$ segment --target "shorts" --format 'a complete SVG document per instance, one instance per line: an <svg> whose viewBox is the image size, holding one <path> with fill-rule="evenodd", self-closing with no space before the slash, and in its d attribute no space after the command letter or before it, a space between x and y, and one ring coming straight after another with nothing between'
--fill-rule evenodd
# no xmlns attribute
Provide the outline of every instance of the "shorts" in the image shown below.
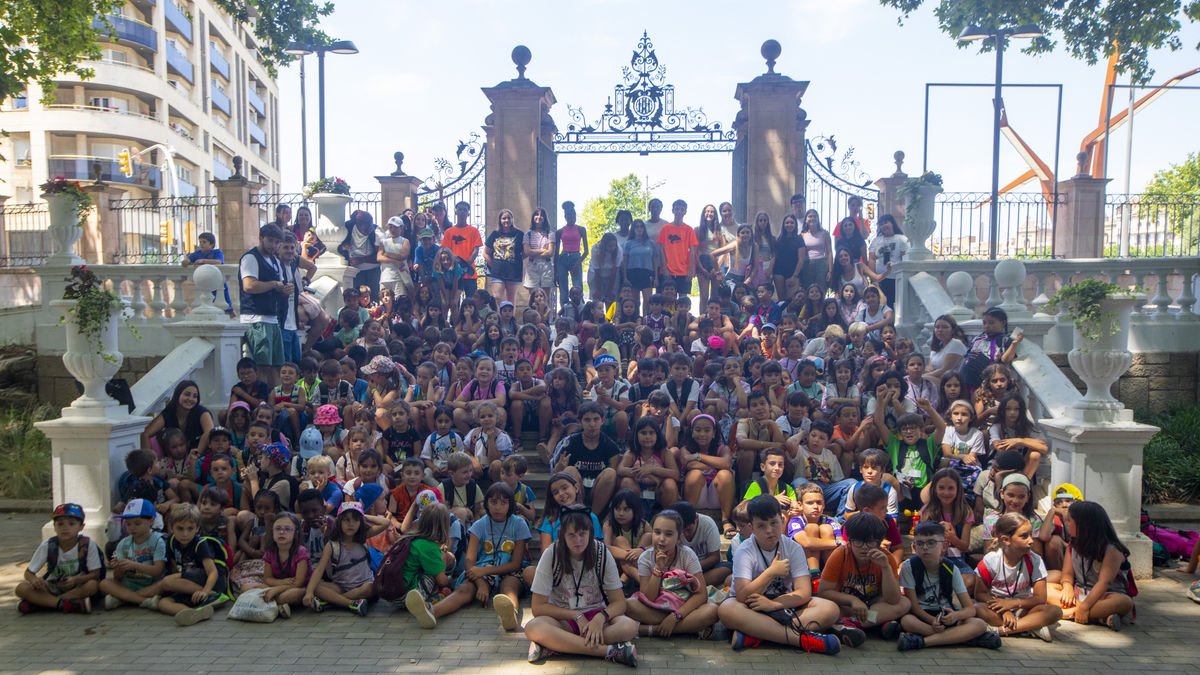
<svg viewBox="0 0 1200 675"><path fill-rule="evenodd" d="M669 277L680 295L685 296L689 295L690 293L692 282L692 277L686 275L678 276L673 276Z"/></svg>
<svg viewBox="0 0 1200 675"><path fill-rule="evenodd" d="M193 602L191 593L171 593L171 599L178 603L193 607L202 605L213 601L214 597L226 597L228 586L227 576L219 571L217 581L208 597L200 603ZM182 578L203 587L207 580L207 573L201 568L197 568L180 574Z"/></svg>
<svg viewBox="0 0 1200 675"><path fill-rule="evenodd" d="M278 323L257 322L247 325L244 338L248 353L258 366L270 366L279 367L284 361L284 349L281 329Z"/></svg>
<svg viewBox="0 0 1200 675"><path fill-rule="evenodd" d="M581 613L584 618L585 623L588 622L597 615L602 613L606 609L602 607L583 611ZM582 635L583 626L578 623L576 619L571 619L564 622L568 625L568 629L576 635Z"/></svg>
<svg viewBox="0 0 1200 675"><path fill-rule="evenodd" d="M639 269L629 269L626 274L628 281L634 290L641 291L652 287L654 279L654 274L651 270Z"/></svg>
<svg viewBox="0 0 1200 675"><path fill-rule="evenodd" d="M694 506L699 509L720 509L720 502L718 493L715 485L711 479L716 476L716 471L705 472L706 484L701 493L699 500Z"/></svg>

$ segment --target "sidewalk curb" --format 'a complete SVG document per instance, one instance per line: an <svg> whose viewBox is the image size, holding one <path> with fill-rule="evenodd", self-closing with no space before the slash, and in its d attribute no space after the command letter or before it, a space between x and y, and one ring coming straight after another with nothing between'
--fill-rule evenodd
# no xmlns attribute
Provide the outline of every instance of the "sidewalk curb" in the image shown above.
<svg viewBox="0 0 1200 675"><path fill-rule="evenodd" d="M52 500L42 500L0 499L0 513L49 513L53 507Z"/></svg>

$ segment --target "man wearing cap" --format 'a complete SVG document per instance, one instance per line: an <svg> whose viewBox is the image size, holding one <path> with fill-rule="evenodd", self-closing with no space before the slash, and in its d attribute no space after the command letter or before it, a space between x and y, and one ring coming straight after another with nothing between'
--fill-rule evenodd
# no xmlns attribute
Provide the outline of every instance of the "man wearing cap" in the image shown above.
<svg viewBox="0 0 1200 675"><path fill-rule="evenodd" d="M84 524L84 512L80 504L64 503L55 507L52 513L54 536L42 542L32 555L24 572L24 578L15 589L16 596L21 599L18 608L22 614L28 614L37 608L56 609L65 613L89 613L91 609L90 597L98 592L98 580L103 567L99 546L81 534Z"/></svg>
<svg viewBox="0 0 1200 675"><path fill-rule="evenodd" d="M154 529L156 518L161 519L153 503L145 499L132 499L127 504L121 516L124 530L128 533L117 545L109 566L111 576L99 582L99 590L107 595L104 602L106 611L116 609L123 604L141 605L149 601L138 592L162 578L166 565L166 542L162 534Z"/></svg>
<svg viewBox="0 0 1200 675"><path fill-rule="evenodd" d="M259 244L245 253L239 261L240 322L246 326L244 339L251 357L255 362L261 379L274 387L277 371L284 361L283 339L279 320L282 305L295 291L295 286L284 280L282 267L276 256L283 233L277 224L269 223L259 230Z"/></svg>
<svg viewBox="0 0 1200 675"><path fill-rule="evenodd" d="M380 288L391 289L395 297L411 294L413 283L409 271L409 262L411 243L404 235L407 228L412 226L408 215L391 217L384 228L376 235L377 252L376 259L380 266Z"/></svg>
<svg viewBox="0 0 1200 675"><path fill-rule="evenodd" d="M455 206L455 222L453 226L445 230L440 245L451 250L466 270L458 285L459 290L466 293L469 298L478 287L475 263L483 243L477 228L469 224L471 205L465 201L460 201ZM457 296L452 299L452 307L457 307L460 303Z"/></svg>

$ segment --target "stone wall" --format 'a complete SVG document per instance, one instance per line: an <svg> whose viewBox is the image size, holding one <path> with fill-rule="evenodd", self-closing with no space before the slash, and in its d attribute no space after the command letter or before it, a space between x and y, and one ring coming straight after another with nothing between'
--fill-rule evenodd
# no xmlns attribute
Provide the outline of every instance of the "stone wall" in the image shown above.
<svg viewBox="0 0 1200 675"><path fill-rule="evenodd" d="M57 406L67 406L82 393L75 381L63 364L61 356L39 355L37 361L37 378L39 398L44 402ZM162 360L163 357L126 357L115 378L125 378L131 386Z"/></svg>
<svg viewBox="0 0 1200 675"><path fill-rule="evenodd" d="M1144 353L1134 354L1131 368L1113 387L1112 394L1129 408L1139 415L1155 414L1168 411L1176 407L1200 401L1200 353ZM1051 355L1055 363L1082 393L1086 387L1070 368L1066 354Z"/></svg>

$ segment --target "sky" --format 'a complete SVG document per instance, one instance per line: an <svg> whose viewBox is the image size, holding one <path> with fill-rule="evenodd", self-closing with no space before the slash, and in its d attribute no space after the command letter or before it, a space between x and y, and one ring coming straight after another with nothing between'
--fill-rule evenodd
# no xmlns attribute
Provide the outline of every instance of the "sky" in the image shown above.
<svg viewBox="0 0 1200 675"><path fill-rule="evenodd" d="M392 152L405 152L405 172L424 178L432 173L435 157L454 159L455 145L480 129L490 104L480 90L517 76L509 52L522 43L533 53L526 75L539 85L551 87L558 103L550 111L561 131L568 125L567 104L581 107L590 118L597 117L645 29L675 90L676 107L701 107L711 121L730 126L738 109L734 88L766 71L759 45L772 37L783 45L776 71L810 83L801 103L810 121L808 136L835 136L841 153L851 147L863 170L875 179L893 173L893 152L906 152L905 171L913 176L921 171L923 110L927 82L993 83L995 56L960 48L938 29L931 9L923 9L898 26L896 12L872 0L745 0L737 5L709 0L637 2L625 0L443 0L434 4L401 0L340 0L321 26L333 38L354 40L360 54L326 56L327 173L345 178L355 191L378 191L376 177L393 171ZM730 199L730 155L725 153L559 156L558 196L581 204L606 192L610 180L632 172L658 186L655 195L701 205ZM991 176L991 88L935 88L930 101L928 168L944 175L946 191L989 191ZM1132 192L1139 192L1154 172L1200 149L1200 126L1185 122L1200 113L1200 91L1171 91L1135 118L1132 155L1126 155L1126 130L1114 131L1109 159L1110 192L1125 192L1127 156ZM1031 57L1010 48L1004 58L1004 83L1062 83L1063 89L1060 177L1072 175L1081 137L1096 126L1102 114L1104 66L1071 59L1061 45L1054 53ZM1056 95L1053 89L1006 89L1004 98L1010 122L1048 164L1054 159ZM281 169L285 193L301 189L299 67L293 64L279 73L281 139ZM1182 50L1151 52L1156 82L1200 65L1200 26L1184 26ZM309 180L317 178L317 78L315 56L307 64ZM1001 185L1025 170L1019 156L1001 141ZM1118 90L1117 107L1128 98ZM1200 76L1184 83L1200 86ZM488 204L491 213L505 206Z"/></svg>

